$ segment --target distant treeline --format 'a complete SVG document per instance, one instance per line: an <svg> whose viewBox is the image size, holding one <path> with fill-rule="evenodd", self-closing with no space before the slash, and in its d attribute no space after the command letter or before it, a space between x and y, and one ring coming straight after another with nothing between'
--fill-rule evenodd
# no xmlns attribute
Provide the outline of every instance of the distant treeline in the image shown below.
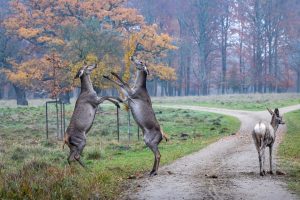
<svg viewBox="0 0 300 200"><path fill-rule="evenodd" d="M300 92L300 3L296 0L192 0L188 1L176 0L128 0L58 1L38 1L28 0L12 1L0 0L0 71L0 98L16 98L19 104L27 104L27 97L42 97L61 98L68 102L78 84L73 81L74 73L85 63L98 63L98 68L92 77L95 89L102 95L119 93L109 83L102 80L102 76L112 71L119 73L129 83L135 75L130 59L134 52L149 65L150 75L147 85L151 96L174 96L237 93Z"/></svg>

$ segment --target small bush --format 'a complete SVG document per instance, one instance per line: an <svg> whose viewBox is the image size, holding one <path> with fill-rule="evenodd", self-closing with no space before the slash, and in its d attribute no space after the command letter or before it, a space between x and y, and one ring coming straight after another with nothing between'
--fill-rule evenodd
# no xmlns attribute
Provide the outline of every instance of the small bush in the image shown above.
<svg viewBox="0 0 300 200"><path fill-rule="evenodd" d="M86 152L85 151L86 159L93 160L100 160L100 159L102 156L100 150L94 149L91 150Z"/></svg>
<svg viewBox="0 0 300 200"><path fill-rule="evenodd" d="M27 152L24 148L18 147L13 151L11 158L12 160L21 162L22 161L28 156L28 150Z"/></svg>

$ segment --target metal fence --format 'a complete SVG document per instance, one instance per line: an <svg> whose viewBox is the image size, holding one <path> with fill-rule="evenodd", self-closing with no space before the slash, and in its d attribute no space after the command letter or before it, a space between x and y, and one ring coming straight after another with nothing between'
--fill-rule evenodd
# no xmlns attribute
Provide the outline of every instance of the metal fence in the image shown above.
<svg viewBox="0 0 300 200"><path fill-rule="evenodd" d="M117 108L112 112L110 108L109 113L100 106L99 107L95 117L94 126L97 126L99 122L102 127L106 127L105 132L109 132L107 133L118 141L118 142L126 140L126 141L139 140L140 138L140 130L133 118L130 110L127 111ZM49 139L49 137L54 135L59 140L63 139L66 128L66 124L68 124L73 110L68 111L66 117L66 111L64 102L53 100L55 101L47 101L45 107L46 129L46 138ZM109 122L105 120L104 116L112 118ZM97 128L92 131L96 135L98 131Z"/></svg>
<svg viewBox="0 0 300 200"><path fill-rule="evenodd" d="M51 132L55 131L56 133L56 138L60 140L62 140L64 135L65 129L65 123L66 125L65 118L65 105L63 102L56 100L52 101L47 101L45 106L46 128L46 137L48 140L49 136L49 132ZM55 105L53 106L50 105ZM56 130L55 128L56 126Z"/></svg>

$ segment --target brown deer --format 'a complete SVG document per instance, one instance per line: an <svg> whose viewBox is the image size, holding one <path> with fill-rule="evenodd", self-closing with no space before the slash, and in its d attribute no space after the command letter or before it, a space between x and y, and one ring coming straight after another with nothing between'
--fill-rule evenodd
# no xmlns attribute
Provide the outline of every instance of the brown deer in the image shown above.
<svg viewBox="0 0 300 200"><path fill-rule="evenodd" d="M69 165L71 161L78 161L84 168L84 165L80 159L80 156L86 144L86 135L92 127L98 105L102 103L103 101L107 100L113 103L118 107L120 106L117 101L121 101L121 99L113 97L108 96L102 97L98 97L92 85L90 78L90 74L92 70L96 68L96 65L92 65L88 66L83 66L78 72L74 78L80 78L81 84L81 91L79 96L76 102L74 110L71 119L70 123L66 131L64 138L64 144L67 144L70 149L70 153L68 159Z"/></svg>
<svg viewBox="0 0 300 200"><path fill-rule="evenodd" d="M120 87L122 92L126 98L128 102L129 107L136 122L143 132L145 144L151 149L155 157L153 166L150 176L158 175L157 173L160 161L161 155L159 151L158 146L161 141L163 137L167 140L167 138L161 129L159 124L157 120L153 109L151 100L146 87L146 80L149 73L146 64L140 61L133 57L131 57L131 61L135 63L137 70L134 86L131 89L128 84L123 81L117 74L111 72L112 75L118 79L116 81L107 76L103 77L113 82Z"/></svg>
<svg viewBox="0 0 300 200"><path fill-rule="evenodd" d="M260 170L260 175L263 176L266 174L264 167L265 159L265 148L269 146L270 168L270 173L273 174L272 163L272 151L273 145L275 141L276 136L276 132L278 128L279 124L285 124L283 120L282 121L282 116L279 115L279 111L278 108L275 108L274 112L268 108L267 109L272 117L271 121L270 123L266 123L260 122L256 124L252 132L252 136L258 153Z"/></svg>

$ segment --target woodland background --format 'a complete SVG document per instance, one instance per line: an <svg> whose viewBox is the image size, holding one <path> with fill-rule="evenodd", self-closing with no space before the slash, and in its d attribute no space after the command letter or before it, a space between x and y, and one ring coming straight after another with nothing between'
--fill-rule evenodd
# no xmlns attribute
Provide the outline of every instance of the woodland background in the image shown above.
<svg viewBox="0 0 300 200"><path fill-rule="evenodd" d="M58 98L66 102L78 91L79 82L72 79L83 63L98 63L98 68L93 73L92 77L96 92L102 95L109 94L117 95L117 91L107 82L102 80L102 76L112 71L119 73L127 82L134 78L134 69L129 60L138 43L143 44L138 48L139 56L149 65L150 75L147 87L151 96L178 96L241 93L257 93L300 92L300 0L217 0L93 0L85 1L63 0L0 0L0 98L7 99L16 98L19 105L28 105L27 98Z"/></svg>

